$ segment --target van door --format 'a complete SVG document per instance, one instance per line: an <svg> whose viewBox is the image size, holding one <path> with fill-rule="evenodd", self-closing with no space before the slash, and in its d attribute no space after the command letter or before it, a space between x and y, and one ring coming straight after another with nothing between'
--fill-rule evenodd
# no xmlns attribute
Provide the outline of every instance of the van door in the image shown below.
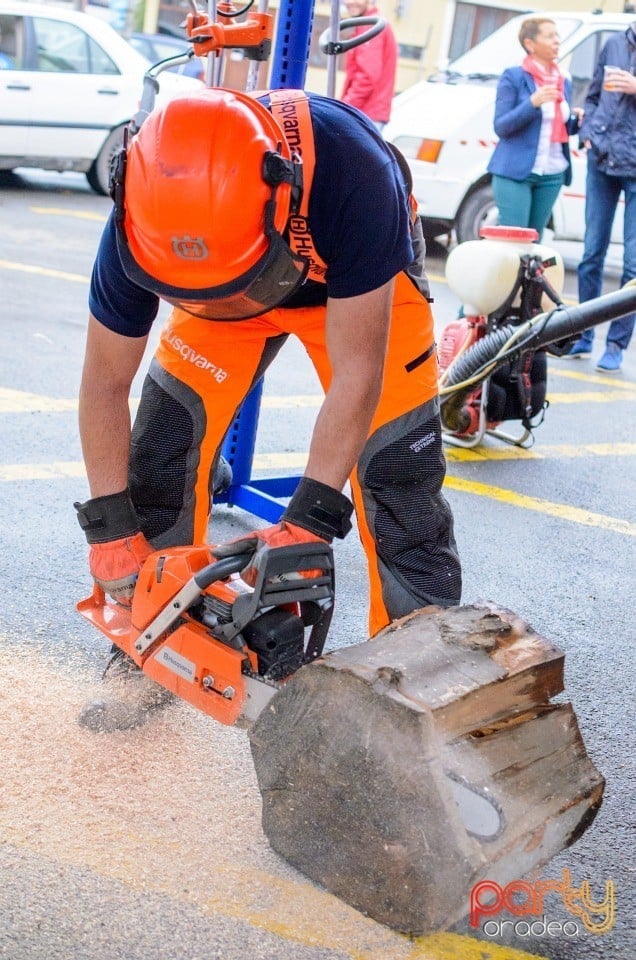
<svg viewBox="0 0 636 960"><path fill-rule="evenodd" d="M14 161L25 157L28 126L30 121L31 107L31 89L29 75L23 70L25 33L23 17L4 14L0 18L0 53L2 57L0 69L0 167L5 169L20 165Z"/></svg>

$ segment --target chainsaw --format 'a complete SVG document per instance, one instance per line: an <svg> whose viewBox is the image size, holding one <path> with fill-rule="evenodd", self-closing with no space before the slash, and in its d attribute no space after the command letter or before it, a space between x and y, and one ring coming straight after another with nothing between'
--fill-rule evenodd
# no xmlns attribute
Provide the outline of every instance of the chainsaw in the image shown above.
<svg viewBox="0 0 636 960"><path fill-rule="evenodd" d="M78 611L122 650L154 681L225 725L253 721L286 680L302 666L321 656L334 609L334 567L331 547L321 542L272 548L263 547L255 553L235 555L216 560L209 546L181 546L150 553L140 572L130 608L111 600L97 584L91 596L77 603ZM248 564L255 573L254 587L249 585L240 575Z"/></svg>

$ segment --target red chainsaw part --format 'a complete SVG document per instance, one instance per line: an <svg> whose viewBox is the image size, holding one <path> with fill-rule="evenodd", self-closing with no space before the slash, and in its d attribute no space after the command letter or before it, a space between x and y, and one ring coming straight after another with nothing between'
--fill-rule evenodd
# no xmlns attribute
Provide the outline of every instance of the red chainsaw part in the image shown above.
<svg viewBox="0 0 636 960"><path fill-rule="evenodd" d="M474 318L462 317L449 322L443 330L438 350L438 360L440 372L445 371L460 353L464 352L480 338L485 330L485 318Z"/></svg>

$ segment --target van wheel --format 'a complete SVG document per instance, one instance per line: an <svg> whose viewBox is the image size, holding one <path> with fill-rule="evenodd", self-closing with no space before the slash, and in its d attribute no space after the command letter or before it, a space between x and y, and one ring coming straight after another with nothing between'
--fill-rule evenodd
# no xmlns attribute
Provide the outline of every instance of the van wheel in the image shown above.
<svg viewBox="0 0 636 960"><path fill-rule="evenodd" d="M491 184L487 184L478 188L468 196L461 207L455 222L455 231L458 244L465 241L479 239L479 232L482 226L497 225L498 210L494 200Z"/></svg>
<svg viewBox="0 0 636 960"><path fill-rule="evenodd" d="M98 155L90 168L86 173L87 180L91 188L97 193L103 195L109 195L110 164L112 157L123 144L125 125L121 125L111 132L105 141Z"/></svg>

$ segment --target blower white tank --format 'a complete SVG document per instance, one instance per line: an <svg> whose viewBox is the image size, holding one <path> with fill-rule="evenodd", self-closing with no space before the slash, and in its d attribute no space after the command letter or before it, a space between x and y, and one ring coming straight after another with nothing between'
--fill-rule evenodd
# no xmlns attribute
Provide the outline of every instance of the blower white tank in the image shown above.
<svg viewBox="0 0 636 960"><path fill-rule="evenodd" d="M483 239L459 244L449 254L446 264L446 277L450 288L461 301L466 316L489 315L502 306L512 292L517 282L521 256L526 255L538 256L542 261L551 261L545 269L545 278L560 296L564 282L564 268L562 258L558 252L550 247L534 242L538 235L535 230L503 226L498 227L484 227L480 232ZM546 311L554 307L554 303L544 294L541 307Z"/></svg>

